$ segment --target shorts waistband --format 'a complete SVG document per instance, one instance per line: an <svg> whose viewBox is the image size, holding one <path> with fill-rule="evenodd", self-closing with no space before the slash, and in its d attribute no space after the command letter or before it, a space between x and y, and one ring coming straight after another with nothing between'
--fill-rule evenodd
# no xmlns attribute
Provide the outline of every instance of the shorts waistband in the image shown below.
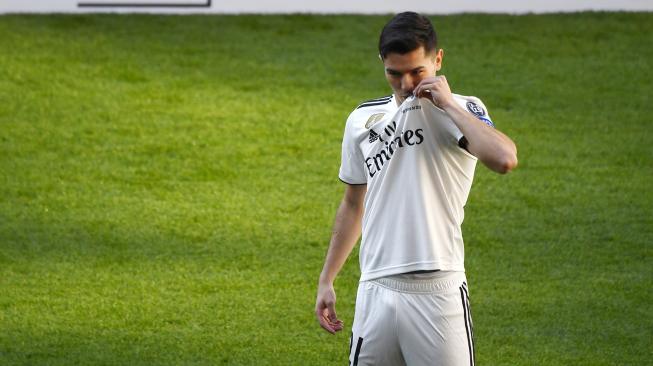
<svg viewBox="0 0 653 366"><path fill-rule="evenodd" d="M423 279L415 279L403 278L396 276L384 277L375 279L368 281L370 282L394 291L410 293L435 293L448 291L452 288L459 287L464 282L466 282L466 277L464 272L452 272L446 275L435 278Z"/></svg>

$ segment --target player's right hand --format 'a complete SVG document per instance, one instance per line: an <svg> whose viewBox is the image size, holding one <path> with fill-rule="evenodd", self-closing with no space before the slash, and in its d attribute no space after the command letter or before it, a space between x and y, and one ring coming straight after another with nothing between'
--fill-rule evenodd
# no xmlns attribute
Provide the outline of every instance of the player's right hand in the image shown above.
<svg viewBox="0 0 653 366"><path fill-rule="evenodd" d="M337 318L335 310L336 295L333 286L329 284L320 284L318 287L315 312L318 321L323 329L333 334L343 329L343 322Z"/></svg>

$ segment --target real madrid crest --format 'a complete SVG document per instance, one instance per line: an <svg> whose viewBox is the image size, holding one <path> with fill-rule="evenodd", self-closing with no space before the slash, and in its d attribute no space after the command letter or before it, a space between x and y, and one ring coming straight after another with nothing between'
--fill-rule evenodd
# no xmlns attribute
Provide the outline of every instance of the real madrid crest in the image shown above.
<svg viewBox="0 0 653 366"><path fill-rule="evenodd" d="M375 113L377 114L372 114L367 121L364 128L369 129L375 124L381 120L385 114L386 113Z"/></svg>

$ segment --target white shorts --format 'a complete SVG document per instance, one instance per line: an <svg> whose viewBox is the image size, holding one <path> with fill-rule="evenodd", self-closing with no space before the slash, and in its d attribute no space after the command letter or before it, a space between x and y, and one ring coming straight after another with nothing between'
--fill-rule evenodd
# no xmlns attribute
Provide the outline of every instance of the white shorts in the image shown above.
<svg viewBox="0 0 653 366"><path fill-rule="evenodd" d="M425 365L458 366L474 365L474 352L472 322L465 274L461 272L437 272L428 274L401 275L360 282L358 289L350 349L349 362L350 366L408 365L413 366Z"/></svg>

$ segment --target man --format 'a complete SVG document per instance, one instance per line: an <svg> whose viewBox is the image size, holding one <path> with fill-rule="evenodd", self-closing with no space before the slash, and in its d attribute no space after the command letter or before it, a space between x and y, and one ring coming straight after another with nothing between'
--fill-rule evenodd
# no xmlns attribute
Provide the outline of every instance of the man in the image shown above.
<svg viewBox="0 0 653 366"><path fill-rule="evenodd" d="M350 365L474 365L473 334L468 291L464 269L464 254L461 228L463 214L477 159L495 172L505 174L517 166L516 144L495 128L483 103L477 98L452 94L445 76L435 74L440 70L444 54L442 49L438 49L435 31L427 17L407 11L397 15L381 30L379 51L393 95L368 101L358 106L349 116L344 133L339 178L348 185L336 215L333 232L317 291L316 316L323 329L334 334L343 329L343 323L336 317L333 281L362 233L360 257L361 273L350 345Z"/></svg>

